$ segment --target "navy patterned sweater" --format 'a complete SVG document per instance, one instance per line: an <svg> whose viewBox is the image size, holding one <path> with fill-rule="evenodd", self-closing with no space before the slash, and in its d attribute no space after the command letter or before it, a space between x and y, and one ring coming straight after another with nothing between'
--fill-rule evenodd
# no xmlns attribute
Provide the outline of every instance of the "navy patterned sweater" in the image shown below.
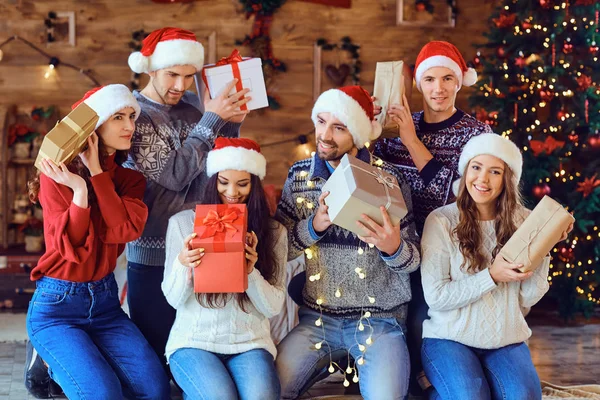
<svg viewBox="0 0 600 400"><path fill-rule="evenodd" d="M399 138L382 139L375 144L374 155L396 166L407 181L411 188L417 231L421 235L425 221L430 212L453 201L452 185L453 181L459 178L458 167L458 161L464 145L474 136L484 133L492 133L491 127L458 109L450 118L439 123L428 123L424 121L423 111L412 114L417 136L434 157L419 173L413 161L408 150Z"/></svg>
<svg viewBox="0 0 600 400"><path fill-rule="evenodd" d="M315 156L311 159L299 160L290 169L275 217L288 229L288 259L294 259L305 253L307 279L303 291L304 304L313 309L338 318L360 318L363 312L370 311L373 317L382 318L396 317L401 323L406 319L407 304L411 297L409 274L420 266L419 242L416 233L409 186L395 168L386 162L380 167L397 178L409 212L400 222L402 243L397 252L392 255L385 254L359 240L354 233L333 225L319 236L310 227L323 185L330 175L326 162ZM356 157L372 165L371 153L364 147ZM367 276L362 280L355 270L358 266ZM321 275L318 280L310 279L317 274ZM359 254L359 245L364 252ZM313 208L307 207L307 203L311 203Z"/></svg>

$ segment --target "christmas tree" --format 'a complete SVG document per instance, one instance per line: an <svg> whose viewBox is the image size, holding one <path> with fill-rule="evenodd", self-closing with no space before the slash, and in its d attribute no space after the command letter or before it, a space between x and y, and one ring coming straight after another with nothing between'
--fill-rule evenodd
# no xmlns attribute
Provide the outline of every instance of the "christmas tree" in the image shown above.
<svg viewBox="0 0 600 400"><path fill-rule="evenodd" d="M552 251L553 258L550 268L550 295L556 298L561 316L568 320L580 312L589 317L596 304L600 304L600 181L600 103L599 22L600 0L504 0L490 18L490 31L484 35L488 43L477 45L478 51L473 63L480 76L476 91L469 100L479 119L490 124L495 132L512 140L523 150L524 164L522 191L528 207L532 209L544 195L549 195L573 212L576 219L575 228L567 240L558 244Z"/></svg>

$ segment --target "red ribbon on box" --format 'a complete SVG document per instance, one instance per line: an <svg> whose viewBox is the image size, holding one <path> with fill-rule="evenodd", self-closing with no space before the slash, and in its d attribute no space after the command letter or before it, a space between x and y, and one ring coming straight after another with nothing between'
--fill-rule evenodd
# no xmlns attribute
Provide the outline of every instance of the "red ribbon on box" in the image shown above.
<svg viewBox="0 0 600 400"><path fill-rule="evenodd" d="M246 224L243 210L235 206L219 205L198 205L196 209L196 214L194 230L198 236L191 241L194 248L203 247L209 252L219 252L242 251L245 239L244 235L246 228ZM201 212L199 208L214 207L207 211ZM235 236L241 233L239 244Z"/></svg>
<svg viewBox="0 0 600 400"><path fill-rule="evenodd" d="M202 78L206 87L208 87L208 84L205 73L206 69L209 69L226 65L231 65L234 78L238 80L236 84L236 91L240 91L244 89L239 68L238 63L243 61L242 57L237 49L234 49L230 55L230 56L221 58L215 65L202 68ZM247 105L245 104L240 106L240 110L245 111L247 110ZM245 97L243 97L239 100L241 100Z"/></svg>
<svg viewBox="0 0 600 400"><path fill-rule="evenodd" d="M238 209L227 209L224 213L220 214L214 210L210 210L207 215L203 220L203 225L206 229L200 238L206 238L216 236L216 234L221 233L225 235L229 232L233 234L239 230L232 223L238 218L239 214Z"/></svg>

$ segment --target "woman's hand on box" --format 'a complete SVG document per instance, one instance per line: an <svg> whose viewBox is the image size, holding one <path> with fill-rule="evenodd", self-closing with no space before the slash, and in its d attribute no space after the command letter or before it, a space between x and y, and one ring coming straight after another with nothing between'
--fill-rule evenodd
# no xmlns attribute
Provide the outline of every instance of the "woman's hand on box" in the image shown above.
<svg viewBox="0 0 600 400"><path fill-rule="evenodd" d="M382 206L380 209L383 220L383 226L380 225L365 214L362 214L363 221L357 221L357 225L366 233L358 238L359 239L378 248L382 252L391 255L395 254L398 250L401 243L400 226L394 226L391 221L386 209Z"/></svg>
<svg viewBox="0 0 600 400"><path fill-rule="evenodd" d="M103 172L100 162L99 157L98 143L99 139L95 131L92 135L87 138L87 149L80 153L80 157L83 163L89 171L91 176L97 175Z"/></svg>
<svg viewBox="0 0 600 400"><path fill-rule="evenodd" d="M201 260L204 255L204 248L192 249L191 242L196 236L196 233L192 233L184 239L184 245L178 256L179 262L184 266L191 268L196 268L201 262Z"/></svg>
<svg viewBox="0 0 600 400"><path fill-rule="evenodd" d="M517 270L524 266L521 264L514 264L507 261L499 254L497 254L492 264L489 268L490 277L491 276L495 283L504 282L522 281L527 279L533 275L533 271L526 272L524 273Z"/></svg>
<svg viewBox="0 0 600 400"><path fill-rule="evenodd" d="M559 241L563 241L566 240L569 234L573 229L574 227L574 223L571 223L567 229L567 230L563 232Z"/></svg>
<svg viewBox="0 0 600 400"><path fill-rule="evenodd" d="M235 117L240 123L250 111L241 111L239 108L251 100L251 97L244 97L250 90L247 88L237 92L232 95L229 95L230 91L234 88L238 80L234 78L223 90L220 94L213 99L210 98L210 94L207 88L205 89L204 96L204 106L206 112L212 112L220 116L224 120L228 121Z"/></svg>
<svg viewBox="0 0 600 400"><path fill-rule="evenodd" d="M254 269L255 264L258 260L258 254L256 248L257 248L258 240L257 235L253 232L247 232L246 235L246 244L245 244L247 268L246 269L247 274L250 274Z"/></svg>

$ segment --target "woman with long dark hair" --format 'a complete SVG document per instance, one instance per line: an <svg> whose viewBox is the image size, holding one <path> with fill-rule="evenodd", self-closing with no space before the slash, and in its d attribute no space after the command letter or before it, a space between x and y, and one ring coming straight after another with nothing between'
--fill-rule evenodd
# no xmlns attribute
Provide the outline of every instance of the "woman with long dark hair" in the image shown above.
<svg viewBox="0 0 600 400"><path fill-rule="evenodd" d="M140 236L147 218L147 209L142 200L146 184L143 176L138 172L120 167L127 155L140 107L125 85L108 85L88 92L73 108L84 102L100 116L95 131L87 142L87 148L68 165L57 165L47 158L41 162L41 174L29 183L29 194L32 201L39 200L43 210L46 251L30 274L37 287L30 304L27 317L27 330L31 343L48 365L50 375L61 387L68 399L120 399L124 397L139 399L168 399L170 390L168 380L158 358L141 333L120 307L117 285L113 274L117 258L124 251L125 243Z"/></svg>
<svg viewBox="0 0 600 400"><path fill-rule="evenodd" d="M429 399L542 399L540 382L525 341L532 335L521 310L531 307L539 301L549 288L547 280L550 260L549 255L532 271L523 273L518 270L522 265L508 263L499 252L530 212L522 204L518 186L522 169L522 155L514 143L496 134L482 134L471 139L464 148L459 160L459 170L462 176L458 184L457 202L433 211L426 220L422 240L422 279L425 297L429 307L429 319L424 321L422 355L426 375L433 386ZM562 239L566 238L572 226L563 234Z"/></svg>
<svg viewBox="0 0 600 400"><path fill-rule="evenodd" d="M194 210L182 211L170 218L167 232L165 273L162 288L167 300L178 312L166 346L166 355L172 374L188 399L253 399L260 400L279 399L280 386L274 365L276 348L270 335L269 319L280 312L285 298L284 279L287 250L287 234L285 228L270 217L267 200L261 183L266 171L266 162L257 143L249 139L236 139L218 138L212 151L208 153L206 170L209 177L203 204L247 204L248 234L246 240L246 271L248 275L248 289L243 293L194 294L192 268L202 268L203 249L191 249L190 243L193 238Z"/></svg>

